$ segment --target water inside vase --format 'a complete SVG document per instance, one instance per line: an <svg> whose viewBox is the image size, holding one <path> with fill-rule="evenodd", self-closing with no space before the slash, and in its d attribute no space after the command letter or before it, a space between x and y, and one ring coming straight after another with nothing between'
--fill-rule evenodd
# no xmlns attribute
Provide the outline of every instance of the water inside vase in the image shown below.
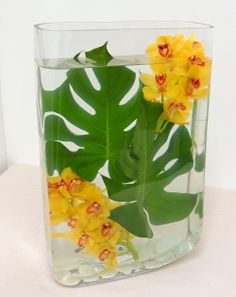
<svg viewBox="0 0 236 297"><path fill-rule="evenodd" d="M179 175L166 185L164 190L171 193L188 193L196 195L196 202L189 216L177 221L164 224L153 224L146 209L144 211L153 234L149 237L132 235L131 242L138 256L135 260L133 254L124 246L117 243L116 248L117 264L109 268L93 254L84 252L75 241L51 236L52 233L65 233L71 230L66 221L58 224L50 224L49 219L47 177L49 175L59 176L59 171L55 170L52 175L48 173L46 164L50 155L46 155L46 142L54 140L44 131L45 117L58 116L72 133L78 137L86 136L89 132L80 123L80 115L78 115L78 126L77 126L61 113L53 110L44 112L44 100L51 100L42 95L42 90L55 92L57 89L60 97L66 96L64 90L59 88L64 84L69 84L69 93L78 106L90 116L96 115L95 105L91 106L76 92L76 88L68 82L68 72L75 70L82 69L85 73L90 84L86 83L86 87L90 86L92 90L101 91L101 84L95 70L102 67L89 64L79 64L72 59L64 59L56 60L52 59L38 61L39 93L40 100L39 107L41 133L40 134L42 145L42 166L44 170L43 180L45 209L49 249L54 277L61 284L71 286L97 283L129 276L149 271L163 266L183 256L193 249L199 240L201 232L202 220L202 203L204 192L204 172L205 140L208 100L196 100L190 122L186 127L191 136L193 144L191 150L193 161L192 169ZM150 64L145 56L130 56L128 57L118 57L112 60L108 66L102 66L103 69L124 67L135 73L135 79L131 87L119 102L119 106L124 107L137 92L140 86L139 73L150 73ZM108 161L105 161L92 181L108 196L102 176L110 177ZM74 152L83 149L83 145L69 140L65 135L64 139L56 140L68 150ZM166 141L153 158L157 159L167 151L172 137L177 129L173 128ZM59 121L52 136L59 135L63 128ZM161 171L166 171L175 164L176 159L172 159ZM124 128L126 132L132 131L136 123L135 120ZM137 170L141 176L146 169L139 164ZM71 159L66 165L66 155L64 155L64 167L70 167ZM88 154L89 162L94 162L94 154ZM116 85L113 80L109 92L115 90ZM85 85L78 76L77 85ZM134 185L135 181L125 181L124 184ZM165 208L162 203L160 212L166 212ZM76 110L71 110L71 114L74 114L73 120L76 116ZM116 156L126 149L119 150L119 144ZM148 187L151 181L147 180L144 186ZM105 124L106 118L100 118ZM116 76L118 85L120 77ZM60 154L57 158L63 158ZM176 208L180 207L177 202ZM158 186L156 195L158 196ZM110 113L112 118L112 109ZM44 126L42 123L44 118Z"/></svg>

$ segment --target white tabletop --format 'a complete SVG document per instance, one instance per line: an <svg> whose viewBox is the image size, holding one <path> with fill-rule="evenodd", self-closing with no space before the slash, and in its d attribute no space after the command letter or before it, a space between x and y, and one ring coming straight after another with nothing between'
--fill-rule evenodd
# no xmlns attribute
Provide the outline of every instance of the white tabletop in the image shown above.
<svg viewBox="0 0 236 297"><path fill-rule="evenodd" d="M217 189L207 189L206 193L204 231L201 242L193 252L180 260L154 272L126 279L95 286L76 288L68 288L59 285L52 279L46 256L44 240L42 214L42 203L40 187L40 171L37 166L23 165L15 165L0 176L0 297L73 297L77 296L104 297L142 297L205 297L236 297L236 192Z"/></svg>

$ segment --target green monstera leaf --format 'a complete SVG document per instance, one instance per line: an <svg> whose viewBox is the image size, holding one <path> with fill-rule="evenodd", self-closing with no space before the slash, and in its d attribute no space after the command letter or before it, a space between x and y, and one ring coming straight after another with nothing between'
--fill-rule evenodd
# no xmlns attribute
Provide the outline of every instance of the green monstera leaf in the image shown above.
<svg viewBox="0 0 236 297"><path fill-rule="evenodd" d="M177 177L189 171L193 167L192 151L191 153L192 142L188 131L185 126L178 126L174 133L170 136L173 126L170 122L161 134L157 134L155 131L157 121L163 111L161 104L147 103L145 101L143 109L138 119L132 139L122 151L119 157L114 163L114 167L111 175L115 176L115 179L103 176L110 198L116 201L125 202L125 204L113 210L111 214L111 218L116 221L133 234L142 237L152 237L153 233L150 224L157 225L167 224L181 220L187 217L192 211L196 203L197 195L186 193L167 192L165 188ZM168 138L170 138L167 150L163 154L159 153ZM119 179L118 171L121 173ZM126 181L123 177L126 176Z"/></svg>
<svg viewBox="0 0 236 297"><path fill-rule="evenodd" d="M106 66L113 59L107 50L107 43L102 46L86 53L86 58L95 65L91 70L99 85L95 87L85 67L80 64L78 68L68 70L66 80L56 90L42 90L42 102L43 112L45 116L44 127L46 159L48 174L51 175L56 169L60 172L66 167L70 166L78 175L85 179L90 181L94 179L100 168L104 166L105 162L109 162L117 158L120 151L131 136L134 130L127 129L137 117L140 111L142 94L140 81L135 93L131 91L136 81L136 73L125 66ZM84 135L78 135L68 127L68 122L76 127L85 131ZM71 142L80 148L75 151L70 150L64 143ZM78 103L76 96L87 104L91 110L84 108L83 104ZM76 55L75 60L79 60Z"/></svg>

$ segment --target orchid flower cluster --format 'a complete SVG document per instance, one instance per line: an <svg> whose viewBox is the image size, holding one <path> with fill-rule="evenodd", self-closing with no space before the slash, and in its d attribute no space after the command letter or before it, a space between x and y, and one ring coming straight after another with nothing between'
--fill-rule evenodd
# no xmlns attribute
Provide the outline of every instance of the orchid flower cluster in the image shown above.
<svg viewBox="0 0 236 297"><path fill-rule="evenodd" d="M151 44L147 47L146 52L149 58L153 74L141 73L140 78L144 85L143 89L143 93L145 100L163 104L163 113L157 124L157 132L161 132L169 121L170 122L181 125L189 123L189 119L193 105L193 100L208 97L211 66L211 60L205 56L203 45L195 39L194 35L190 35L186 40L183 35L177 35L175 36L161 36L157 37L156 42Z"/></svg>
<svg viewBox="0 0 236 297"><path fill-rule="evenodd" d="M95 256L99 260L104 263L107 268L111 268L116 266L119 246L122 246L135 257L138 257L130 240L133 236L117 223L109 218L112 209L121 205L112 201L105 196L104 191L94 184L84 180L78 176L68 167L63 170L60 176L48 177L48 189L49 205L50 221L52 225L57 225L62 223L66 223L69 230L63 233L53 233L53 237L58 237L74 241L80 250Z"/></svg>

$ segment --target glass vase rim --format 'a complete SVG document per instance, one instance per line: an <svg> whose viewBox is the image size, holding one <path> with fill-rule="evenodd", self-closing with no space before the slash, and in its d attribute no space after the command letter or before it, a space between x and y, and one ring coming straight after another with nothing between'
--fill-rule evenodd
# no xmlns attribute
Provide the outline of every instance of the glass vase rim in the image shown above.
<svg viewBox="0 0 236 297"><path fill-rule="evenodd" d="M214 26L206 23L191 21L173 21L169 20L165 21L152 21L147 21L77 21L69 21L49 22L45 22L34 24L34 28L39 31L56 32L72 32L79 31L77 32L88 31L107 31L130 30L191 30L195 31L202 30L213 30Z"/></svg>

